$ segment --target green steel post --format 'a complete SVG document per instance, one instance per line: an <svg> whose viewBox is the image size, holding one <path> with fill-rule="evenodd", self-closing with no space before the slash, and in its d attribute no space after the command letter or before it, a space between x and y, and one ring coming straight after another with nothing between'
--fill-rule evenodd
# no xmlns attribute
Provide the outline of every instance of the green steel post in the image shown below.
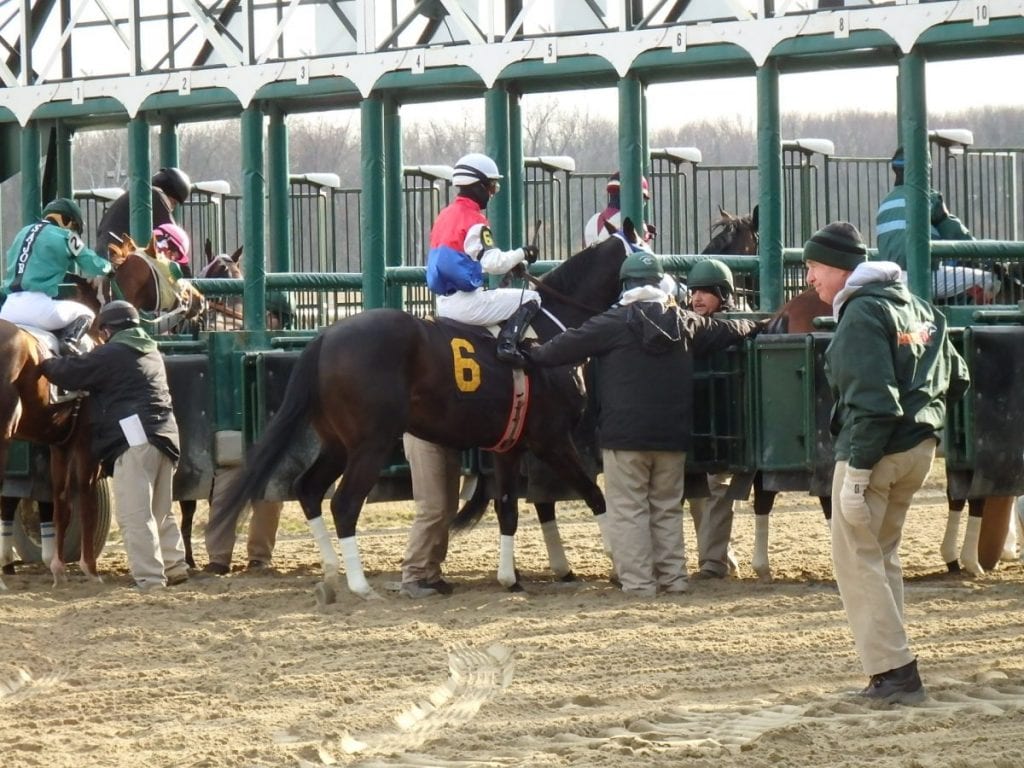
<svg viewBox="0 0 1024 768"><path fill-rule="evenodd" d="M263 111L258 105L251 105L241 112L240 121L242 160L243 234L245 246L243 254L244 264L243 327L245 331L263 331L266 327L265 307L266 303L265 289L266 271L264 232L265 191Z"/></svg>
<svg viewBox="0 0 1024 768"><path fill-rule="evenodd" d="M927 118L925 82L925 59L916 48L900 59L898 87L902 106L902 121L900 127L900 135L906 162L904 178L907 208L907 228L906 232L908 287L913 294L924 299L931 299L931 272L930 229Z"/></svg>
<svg viewBox="0 0 1024 768"><path fill-rule="evenodd" d="M642 164L641 173L649 180L649 192L653 201L654 188L650 149L648 102L646 92L646 85L641 82L640 101L640 135ZM653 221L651 202L641 197L643 215L642 219L645 223Z"/></svg>
<svg viewBox="0 0 1024 768"><path fill-rule="evenodd" d="M404 245L405 241L404 184L402 138L402 128L399 104L393 99L385 99L383 113L385 187L384 191L385 211L385 238L384 245L385 267L403 266L405 262ZM402 290L400 286L388 286L386 290L385 303L388 308L402 309Z"/></svg>
<svg viewBox="0 0 1024 768"><path fill-rule="evenodd" d="M509 154L509 93L499 86L485 92L485 120L486 126L485 151L496 163L509 187L514 183ZM497 195L488 205L487 213L497 244L502 248L511 248L511 197L508 193Z"/></svg>
<svg viewBox="0 0 1024 768"><path fill-rule="evenodd" d="M21 131L21 204L22 224L26 225L40 218L43 205L42 200L40 161L41 160L39 130L36 122L29 122Z"/></svg>
<svg viewBox="0 0 1024 768"><path fill-rule="evenodd" d="M73 197L72 149L72 132L63 121L57 121L54 129L57 135L57 197Z"/></svg>
<svg viewBox="0 0 1024 768"><path fill-rule="evenodd" d="M759 192L760 270L761 311L774 312L782 305L783 293L783 174L782 149L779 106L779 72L777 63L770 58L757 72L757 141L760 188Z"/></svg>
<svg viewBox="0 0 1024 768"><path fill-rule="evenodd" d="M362 195L360 222L362 242L363 303L364 309L381 308L385 303L385 251L384 233L387 228L385 204L384 132L383 125L383 102L380 97L372 96L363 100L360 105L362 150L361 155Z"/></svg>
<svg viewBox="0 0 1024 768"><path fill-rule="evenodd" d="M642 92L641 82L635 75L629 74L618 82L619 130L619 166L621 186L620 198L623 223L628 216L639 227L643 219L643 202L641 190L641 177L644 166L643 147L643 122L641 114Z"/></svg>
<svg viewBox="0 0 1024 768"><path fill-rule="evenodd" d="M148 121L144 115L139 115L129 121L128 128L129 171L130 231L135 243L148 243L152 235L153 224L152 219L152 195L150 157L150 138Z"/></svg>
<svg viewBox="0 0 1024 768"><path fill-rule="evenodd" d="M272 106L269 110L267 165L268 186L270 269L274 272L289 272L291 268L290 239L289 158L288 133L284 111Z"/></svg>
<svg viewBox="0 0 1024 768"><path fill-rule="evenodd" d="M528 238L534 238L534 222L530 222L528 229L525 218L525 187L524 156L522 138L522 113L520 96L516 93L509 93L509 130L508 141L509 163L507 177L507 191L510 214L510 237L507 247L517 247L526 243ZM554 227L556 222L545 222L546 227ZM549 254L544 258L552 258L555 254Z"/></svg>
<svg viewBox="0 0 1024 768"><path fill-rule="evenodd" d="M180 167L179 154L179 148L177 132L177 124L171 119L166 117L161 119L160 126L161 126L159 140L159 155L161 167Z"/></svg>

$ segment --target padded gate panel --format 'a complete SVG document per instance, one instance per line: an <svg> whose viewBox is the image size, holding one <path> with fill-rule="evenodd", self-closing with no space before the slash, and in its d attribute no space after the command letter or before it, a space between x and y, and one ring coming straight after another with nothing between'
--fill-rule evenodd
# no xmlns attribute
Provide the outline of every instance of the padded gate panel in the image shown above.
<svg viewBox="0 0 1024 768"><path fill-rule="evenodd" d="M168 382L173 404L174 415L178 425L181 456L174 475L173 492L175 499L208 499L211 491L214 469L212 452L213 433L212 398L209 386L209 358L204 354L164 355Z"/></svg>

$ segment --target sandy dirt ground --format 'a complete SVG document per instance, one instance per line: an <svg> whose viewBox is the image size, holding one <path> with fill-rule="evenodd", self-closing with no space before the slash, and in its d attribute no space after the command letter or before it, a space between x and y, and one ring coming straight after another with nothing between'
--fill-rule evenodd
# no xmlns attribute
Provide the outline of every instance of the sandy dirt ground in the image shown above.
<svg viewBox="0 0 1024 768"><path fill-rule="evenodd" d="M459 586L452 597L412 601L395 595L409 506L372 505L364 511L360 540L369 579L383 599L366 602L347 593L320 609L312 596L321 571L297 511L289 509L273 572L197 580L148 597L133 592L115 530L100 562L104 584L86 583L78 577L54 591L40 566L23 567L0 596L0 763L4 768L132 766L244 767L371 766L828 766L889 768L1018 768L1024 765L1024 566L1008 562L984 579L944 575L937 550L946 515L938 481L925 488L907 523L903 552L907 574L906 615L930 697L918 707L871 707L848 696L864 684L831 573L827 530L812 500L797 494L783 495L772 529L773 584L759 584L749 566L753 527L749 504L738 505L735 545L743 562L738 579L692 582L689 594L647 600L627 598L610 586L596 526L581 510L568 508L560 518L569 558L581 580L568 586L551 581L539 527L524 515L516 552L529 592L510 595L496 584L497 532L492 517L451 546L448 574Z"/></svg>

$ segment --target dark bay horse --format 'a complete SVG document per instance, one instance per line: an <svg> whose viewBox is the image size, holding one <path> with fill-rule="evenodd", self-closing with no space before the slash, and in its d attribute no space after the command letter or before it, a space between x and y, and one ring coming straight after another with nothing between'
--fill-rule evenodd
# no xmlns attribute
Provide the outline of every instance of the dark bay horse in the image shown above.
<svg viewBox="0 0 1024 768"><path fill-rule="evenodd" d="M77 502L81 523L80 567L87 576L97 579L95 534L97 513L96 498L99 465L91 456L88 397L52 403L49 383L40 375L38 367L45 354L33 335L11 323L0 320L0 441L0 467L5 466L11 440L23 440L50 446L55 536L55 556L49 566L56 582L65 578L64 540L72 504ZM129 240L121 245L111 247L111 262L116 266L113 278L88 281L70 274L67 279L75 286L76 294L73 298L96 311L110 296L122 296L137 307L147 305L150 269L134 244ZM4 503L4 520L14 513L14 507ZM95 338L98 331L94 326L89 332Z"/></svg>
<svg viewBox="0 0 1024 768"><path fill-rule="evenodd" d="M341 480L330 504L341 547L349 590L365 598L375 595L365 576L355 537L361 507L403 432L458 450L496 445L506 432L512 400L512 371L492 363L496 345L491 337L471 336L450 324L424 320L398 310L374 309L341 320L320 333L302 352L291 374L282 405L248 455L244 470L209 524L234 526L245 503L257 497L283 455L281 448L294 440L304 426L311 423L321 442L319 455L294 483L294 490L320 549L326 584L338 580L339 561L320 514L325 492L340 475ZM549 464L579 494L597 516L605 511L603 495L582 467L570 435L584 401L571 370L565 368L529 373L529 402L521 435L507 451L493 453L497 487L499 526L503 541L510 544L518 525L517 486L521 456L527 449ZM612 237L573 256L544 277L543 310L532 324L542 340L607 309L619 295L619 267L638 239L631 223L625 224L623 236ZM502 546L497 580L510 589L519 585L511 545ZM475 400L462 394L491 375L504 394L500 400Z"/></svg>

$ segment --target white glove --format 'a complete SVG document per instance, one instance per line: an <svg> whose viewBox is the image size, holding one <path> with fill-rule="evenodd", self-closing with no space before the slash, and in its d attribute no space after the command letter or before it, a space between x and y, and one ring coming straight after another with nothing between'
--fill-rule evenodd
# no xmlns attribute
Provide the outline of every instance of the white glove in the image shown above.
<svg viewBox="0 0 1024 768"><path fill-rule="evenodd" d="M865 498L865 494L868 488L872 471L871 469L859 469L847 466L843 484L840 494L840 511L849 525L867 527L870 522L870 511Z"/></svg>

